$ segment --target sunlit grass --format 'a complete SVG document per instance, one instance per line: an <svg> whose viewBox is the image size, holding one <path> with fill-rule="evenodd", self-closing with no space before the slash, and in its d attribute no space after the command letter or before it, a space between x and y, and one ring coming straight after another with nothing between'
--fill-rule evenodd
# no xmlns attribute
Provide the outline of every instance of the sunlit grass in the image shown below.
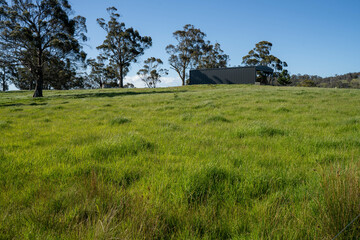
<svg viewBox="0 0 360 240"><path fill-rule="evenodd" d="M360 203L358 190L360 174L357 170L360 150L360 91L343 89L294 88L240 85L213 85L158 89L46 91L43 99L33 99L28 91L0 93L0 239L112 239L167 239L171 238L190 239L330 239L358 214ZM357 220L341 237L356 239L360 237Z"/></svg>

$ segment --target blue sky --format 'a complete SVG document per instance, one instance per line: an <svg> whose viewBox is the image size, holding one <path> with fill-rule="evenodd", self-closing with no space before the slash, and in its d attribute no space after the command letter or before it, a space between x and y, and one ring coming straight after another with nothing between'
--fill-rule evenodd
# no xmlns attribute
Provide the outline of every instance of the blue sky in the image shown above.
<svg viewBox="0 0 360 240"><path fill-rule="evenodd" d="M96 23L96 19L102 17L107 18L106 7L115 6L121 15L121 21L125 22L126 26L135 28L144 36L151 36L153 40L153 47L147 50L138 63L132 65L126 81L134 81L138 87L144 86L136 77L136 72L142 67L142 61L151 56L162 58L165 67L169 68L165 47L171 43L175 43L172 36L173 32L182 28L186 24L192 24L207 34L207 39L214 43L217 42L221 44L222 48L230 57L230 66L240 65L243 57L258 42L264 40L272 42L273 46L272 54L287 62L291 74L306 74L319 75L324 77L333 75L360 71L360 0L301 0L296 1L282 0L226 0L220 1L207 0L69 0L76 15L81 15L87 18L88 34L89 40L85 49L89 57L96 57L98 53L95 47L101 44L106 34ZM170 70L168 78L164 79L162 86L169 86L180 85L180 80L174 71Z"/></svg>

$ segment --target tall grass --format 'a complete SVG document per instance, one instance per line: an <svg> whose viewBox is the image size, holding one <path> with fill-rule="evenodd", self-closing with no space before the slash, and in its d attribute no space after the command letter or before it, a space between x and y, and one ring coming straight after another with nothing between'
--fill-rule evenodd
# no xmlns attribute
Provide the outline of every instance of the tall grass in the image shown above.
<svg viewBox="0 0 360 240"><path fill-rule="evenodd" d="M322 197L320 201L321 217L319 222L325 239L333 239L340 232L338 239L360 239L360 219L348 226L348 224L360 214L360 205L359 201L360 197L360 181L359 162L346 167L332 167L326 170L322 175L321 187L322 191ZM346 226L347 228L341 233L340 233Z"/></svg>
<svg viewBox="0 0 360 240"><path fill-rule="evenodd" d="M34 99L29 91L0 93L0 239L234 239L331 239L360 213L359 159L360 151L359 91L347 89L292 88L242 85L204 85L150 90L146 89L121 90L115 89L60 91L46 91L43 99ZM358 220L339 236L343 239L359 239Z"/></svg>

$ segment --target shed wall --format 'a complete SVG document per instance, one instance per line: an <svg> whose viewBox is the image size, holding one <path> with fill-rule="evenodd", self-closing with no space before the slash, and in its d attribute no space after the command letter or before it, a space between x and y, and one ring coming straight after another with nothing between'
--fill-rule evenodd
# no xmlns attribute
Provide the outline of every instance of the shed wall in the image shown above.
<svg viewBox="0 0 360 240"><path fill-rule="evenodd" d="M189 85L197 84L255 84L256 78L256 71L254 67L247 67L245 68L233 68L215 69L193 70L190 71L190 80Z"/></svg>

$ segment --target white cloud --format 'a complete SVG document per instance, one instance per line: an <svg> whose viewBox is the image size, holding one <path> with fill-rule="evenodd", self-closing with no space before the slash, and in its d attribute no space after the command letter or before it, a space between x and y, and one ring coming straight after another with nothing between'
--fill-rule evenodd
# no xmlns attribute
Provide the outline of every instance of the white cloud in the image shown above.
<svg viewBox="0 0 360 240"><path fill-rule="evenodd" d="M137 88L143 88L144 86L144 84L138 75L133 75L135 76L126 76L124 80L124 86L127 83L132 83Z"/></svg>
<svg viewBox="0 0 360 240"><path fill-rule="evenodd" d="M161 79L161 83L158 84L159 87L167 87L176 86L180 86L181 84L180 80L174 77L162 77ZM144 88L145 86L145 85L137 74L132 76L126 76L124 80L124 84L128 83L132 83L137 88Z"/></svg>

